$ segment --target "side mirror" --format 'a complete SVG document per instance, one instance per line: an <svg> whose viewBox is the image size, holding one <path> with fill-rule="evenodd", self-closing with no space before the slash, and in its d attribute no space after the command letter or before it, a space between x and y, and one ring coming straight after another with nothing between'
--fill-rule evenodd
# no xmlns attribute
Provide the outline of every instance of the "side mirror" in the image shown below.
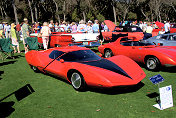
<svg viewBox="0 0 176 118"><path fill-rule="evenodd" d="M64 60L62 59L59 60L61 61L59 62L64 63Z"/></svg>

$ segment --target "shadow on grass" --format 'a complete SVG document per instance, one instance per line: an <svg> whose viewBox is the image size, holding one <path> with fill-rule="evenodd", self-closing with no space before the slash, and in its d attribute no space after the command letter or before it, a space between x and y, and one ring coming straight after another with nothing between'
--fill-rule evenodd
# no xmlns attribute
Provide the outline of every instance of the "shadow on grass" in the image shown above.
<svg viewBox="0 0 176 118"><path fill-rule="evenodd" d="M34 92L35 92L31 86L30 84L26 84L26 85L19 89L11 93L5 97L0 100L0 118L5 118L9 116L9 115L15 111L15 110L12 106L16 103L12 101L10 102L1 102L4 100L13 95L15 95L16 99L19 101L20 101L28 96Z"/></svg>
<svg viewBox="0 0 176 118"><path fill-rule="evenodd" d="M0 63L0 66L2 66L10 64L14 64L16 61L15 60L13 61L4 62Z"/></svg>
<svg viewBox="0 0 176 118"><path fill-rule="evenodd" d="M4 71L0 71L0 76L4 73ZM2 78L0 77L0 81Z"/></svg>
<svg viewBox="0 0 176 118"><path fill-rule="evenodd" d="M93 92L105 94L112 95L122 94L135 92L142 88L144 85L144 83L140 82L136 85L130 86L122 86L110 88L98 88L90 87L86 90Z"/></svg>
<svg viewBox="0 0 176 118"><path fill-rule="evenodd" d="M10 102L0 102L0 118L5 118L9 116L9 115L15 111L15 110L12 106L16 103L12 101Z"/></svg>
<svg viewBox="0 0 176 118"><path fill-rule="evenodd" d="M21 57L25 57L26 56L18 55L14 55L16 56L12 56L16 59L17 59Z"/></svg>

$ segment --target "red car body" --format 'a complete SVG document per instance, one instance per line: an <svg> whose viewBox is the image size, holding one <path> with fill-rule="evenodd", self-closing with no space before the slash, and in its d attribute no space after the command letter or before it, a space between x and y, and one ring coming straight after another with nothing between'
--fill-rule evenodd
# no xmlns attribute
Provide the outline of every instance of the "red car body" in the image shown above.
<svg viewBox="0 0 176 118"><path fill-rule="evenodd" d="M153 32L157 32L158 34L159 30L160 32L163 27L164 29L164 23L163 23L156 21L155 24L160 28L158 29L154 29ZM172 28L171 26L170 31L170 33L176 33L176 28Z"/></svg>
<svg viewBox="0 0 176 118"><path fill-rule="evenodd" d="M25 56L28 63L35 71L37 69L45 73L51 73L56 75L67 80L71 83L72 83L71 79L73 72L76 72L80 74L83 79L82 81L85 81L86 85L90 86L103 87L125 86L126 85L134 85L140 82L146 76L144 72L134 61L127 57L123 56L115 56L107 59L103 59L96 54L94 52L87 48L74 46L70 46L66 47L61 47L51 48L45 51L31 51L27 52ZM73 54L73 53L80 56L84 55L89 55L91 59L94 55L99 60L90 60L84 56L82 57L87 59L89 60L83 61L79 61L81 60L72 61L78 58L74 56L67 57L68 55ZM53 58L53 54L58 54L58 52L61 54ZM77 53L81 51L81 55ZM76 90L78 89L73 86Z"/></svg>
<svg viewBox="0 0 176 118"><path fill-rule="evenodd" d="M158 46L150 44L146 44L144 45L141 41L141 45L139 41L133 41L133 38L127 37L122 37L120 38L114 42L103 45L98 47L99 52L103 54L106 57L110 57L114 55L124 55L132 59L137 62L140 62L146 64L147 69L152 70L158 70L161 65L164 66L176 66L176 47L174 46ZM123 40L128 40L126 41L121 41ZM144 46L139 46L142 45ZM154 65L155 64L157 65Z"/></svg>
<svg viewBox="0 0 176 118"><path fill-rule="evenodd" d="M77 42L73 42L72 37L73 36L67 35L62 35L55 33L53 34L48 38L50 38L49 45L51 47L58 47L69 46L67 45L75 43ZM40 43L44 43L43 42L41 37L37 37L38 38L38 42ZM36 36L29 36L31 37L35 37Z"/></svg>
<svg viewBox="0 0 176 118"><path fill-rule="evenodd" d="M116 26L113 22L109 20L106 20L104 21L107 26L109 30L108 32L102 32L102 36L103 34L104 40L110 41L111 39L112 41L112 34L128 34L128 36L132 37L136 37L137 40L143 39L144 35L142 31L138 32L131 32L133 31L129 32L121 32L121 29L117 27Z"/></svg>

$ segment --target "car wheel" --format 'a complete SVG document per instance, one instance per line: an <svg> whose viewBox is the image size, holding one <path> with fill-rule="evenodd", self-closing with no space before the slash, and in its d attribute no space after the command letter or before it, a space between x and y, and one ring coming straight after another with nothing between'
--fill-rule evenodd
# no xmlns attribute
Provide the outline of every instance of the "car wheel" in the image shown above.
<svg viewBox="0 0 176 118"><path fill-rule="evenodd" d="M85 85L86 85L82 75L78 72L73 72L71 75L71 79L70 77L71 83L72 85L75 90L81 91L85 90Z"/></svg>
<svg viewBox="0 0 176 118"><path fill-rule="evenodd" d="M107 50L105 50L104 57L107 58L114 56L113 55L112 51L109 49Z"/></svg>
<svg viewBox="0 0 176 118"><path fill-rule="evenodd" d="M158 58L154 57L151 57L147 59L145 63L146 64L146 68L149 70L151 70L155 71L159 70L160 66L160 62L159 62Z"/></svg>
<svg viewBox="0 0 176 118"><path fill-rule="evenodd" d="M38 68L35 66L31 66L31 67L34 72L39 72Z"/></svg>

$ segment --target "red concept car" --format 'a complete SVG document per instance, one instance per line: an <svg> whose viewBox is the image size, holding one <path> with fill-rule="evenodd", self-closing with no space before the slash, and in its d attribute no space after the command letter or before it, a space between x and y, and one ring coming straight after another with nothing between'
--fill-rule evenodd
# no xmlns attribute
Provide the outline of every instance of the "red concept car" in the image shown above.
<svg viewBox="0 0 176 118"><path fill-rule="evenodd" d="M61 47L51 48L45 51L31 51L27 52L25 56L28 63L34 71L41 71L45 73L51 73L56 75L69 81L72 85L74 89L78 90L82 90L87 86L103 87L107 88L111 87L120 86L135 85L139 83L146 76L144 72L136 62L125 56L116 56L106 59L101 58L101 57L96 54L91 50L87 48L74 46L69 46L67 47Z"/></svg>
<svg viewBox="0 0 176 118"><path fill-rule="evenodd" d="M103 54L106 58L110 57L114 55L124 55L132 59L137 62L140 62L145 64L147 69L150 70L157 70L162 66L176 66L176 48L173 46L157 46L153 44L141 41L133 41L133 37L122 37L118 39L115 42L106 44L98 47L99 52Z"/></svg>

